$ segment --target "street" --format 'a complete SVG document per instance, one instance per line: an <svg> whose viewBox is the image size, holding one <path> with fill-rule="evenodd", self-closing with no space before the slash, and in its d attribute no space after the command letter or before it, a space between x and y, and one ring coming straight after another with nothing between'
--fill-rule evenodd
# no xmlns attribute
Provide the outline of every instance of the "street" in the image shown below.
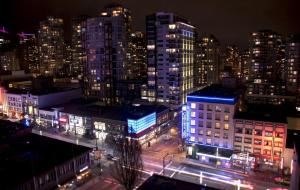
<svg viewBox="0 0 300 190"><path fill-rule="evenodd" d="M228 170L222 168L218 168L208 165L199 163L198 161L185 158L185 152L178 152L178 139L172 137L170 138L161 138L151 145L151 147L144 148L142 158L144 163L144 167L142 173L142 178L139 184L140 184L154 173L190 182L209 186L221 189L232 190L241 189L248 189L263 190L275 188L281 188L280 185L274 183L271 175L269 176L264 173L255 173L255 175L249 174L248 175L238 171ZM96 175L86 183L75 189L80 190L85 190L89 189L96 190L122 190L123 188L118 182L111 177L110 172L110 165L113 162L102 157L101 162L103 171L100 175ZM53 134L47 131L33 130L34 133L56 139L66 141L72 143L90 147L95 147L95 141L69 136L58 134ZM165 167L163 170L163 159L165 159Z"/></svg>

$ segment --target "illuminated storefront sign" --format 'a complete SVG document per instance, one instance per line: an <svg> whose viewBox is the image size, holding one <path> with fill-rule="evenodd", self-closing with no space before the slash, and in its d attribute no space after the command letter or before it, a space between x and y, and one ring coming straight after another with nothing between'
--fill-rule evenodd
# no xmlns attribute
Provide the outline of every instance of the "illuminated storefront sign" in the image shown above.
<svg viewBox="0 0 300 190"><path fill-rule="evenodd" d="M153 113L148 115L142 118L135 120L131 119L127 119L128 129L128 133L135 134L137 134L152 126L156 124L156 112Z"/></svg>

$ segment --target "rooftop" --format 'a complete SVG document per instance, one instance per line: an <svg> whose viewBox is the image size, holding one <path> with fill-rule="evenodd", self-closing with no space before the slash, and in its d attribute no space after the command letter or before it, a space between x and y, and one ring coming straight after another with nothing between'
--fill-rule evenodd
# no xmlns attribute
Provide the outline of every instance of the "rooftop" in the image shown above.
<svg viewBox="0 0 300 190"><path fill-rule="evenodd" d="M40 108L43 110L50 110L55 107L56 108L62 108L61 112L90 117L97 117L102 118L122 121L126 121L127 123L127 119L138 119L150 114L154 112L158 113L168 109L167 107L160 105L140 105L132 106L134 105L120 106L106 106L102 105L97 102L90 101L82 99L77 99L68 103L50 107L44 108Z"/></svg>
<svg viewBox="0 0 300 190"><path fill-rule="evenodd" d="M55 93L65 92L68 91L77 89L79 88L45 88L42 90L33 90L23 89L15 88L11 88L7 90L7 93L12 94L25 94L29 93L33 95L39 96Z"/></svg>
<svg viewBox="0 0 300 190"><path fill-rule="evenodd" d="M248 104L246 110L241 112L237 112L234 117L236 119L242 119L260 121L270 122L283 123L287 123L287 118L285 112L282 111L282 106L267 105L257 104Z"/></svg>
<svg viewBox="0 0 300 190"><path fill-rule="evenodd" d="M209 187L208 187L198 184L188 182L179 180L177 179L167 177L154 174L143 183L138 189L139 190L181 190L185 189L190 190L217 190L217 189Z"/></svg>
<svg viewBox="0 0 300 190"><path fill-rule="evenodd" d="M237 95L238 95L237 91L233 90L229 88L226 88L220 85L209 85L211 86L207 86L200 90L194 92L190 94L188 94L187 99L189 101L212 102L210 103L235 103Z"/></svg>
<svg viewBox="0 0 300 190"><path fill-rule="evenodd" d="M0 189L12 189L14 184L19 184L25 182L33 177L53 168L55 166L63 163L73 158L74 157L90 150L90 149L85 147L76 145L34 134L29 134L22 137L16 139L12 142L6 145L6 148L2 148L0 151L0 176L1 180Z"/></svg>

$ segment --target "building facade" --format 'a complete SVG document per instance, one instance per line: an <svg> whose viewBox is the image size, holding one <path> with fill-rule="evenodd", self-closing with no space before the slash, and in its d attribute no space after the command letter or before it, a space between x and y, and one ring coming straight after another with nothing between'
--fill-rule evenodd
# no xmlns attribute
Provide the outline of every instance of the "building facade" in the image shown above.
<svg viewBox="0 0 300 190"><path fill-rule="evenodd" d="M45 20L40 22L40 27L38 33L38 45L40 57L40 63L39 67L40 71L40 74L45 75L56 75L60 74L60 71L64 65L64 60L63 62L64 54L64 43L63 24L63 20L60 18L49 17Z"/></svg>
<svg viewBox="0 0 300 190"><path fill-rule="evenodd" d="M286 56L287 68L286 79L287 91L288 91L295 94L299 94L300 92L300 35L294 35L296 36L292 36L287 40L285 52Z"/></svg>
<svg viewBox="0 0 300 190"><path fill-rule="evenodd" d="M196 87L200 87L207 84L214 84L218 83L219 79L221 63L220 45L218 40L212 35L209 35L199 38L196 44L196 57L194 68L194 82Z"/></svg>
<svg viewBox="0 0 300 190"><path fill-rule="evenodd" d="M234 128L234 123L233 119L237 105L237 97L233 92L228 89L213 85L206 87L187 96L187 105L183 107L182 122L182 137L185 141L188 147L187 156L194 158L208 161L211 159L215 159L228 160L232 153L233 148Z"/></svg>
<svg viewBox="0 0 300 190"><path fill-rule="evenodd" d="M148 76L148 100L151 102L156 102L168 106L173 110L178 111L186 101L186 95L193 90L193 75L194 53L194 27L185 20L172 13L160 12L154 14L146 17L147 56Z"/></svg>
<svg viewBox="0 0 300 190"><path fill-rule="evenodd" d="M106 11L101 13L101 16L95 18L91 18L87 20L86 54L87 58L84 70L85 74L84 83L84 94L88 97L95 98L109 105L114 104L118 104L122 102L122 97L120 96L121 90L120 91L121 86L120 82L126 80L128 77L128 71L129 64L127 60L128 42L131 29L131 14L129 10L119 5L113 5L106 7Z"/></svg>

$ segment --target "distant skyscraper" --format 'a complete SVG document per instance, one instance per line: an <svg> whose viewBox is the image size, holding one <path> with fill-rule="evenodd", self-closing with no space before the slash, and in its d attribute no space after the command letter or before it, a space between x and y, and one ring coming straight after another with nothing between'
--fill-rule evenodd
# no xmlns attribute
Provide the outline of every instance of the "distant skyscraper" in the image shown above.
<svg viewBox="0 0 300 190"><path fill-rule="evenodd" d="M169 106L173 110L178 110L186 101L186 95L193 90L193 76L194 54L194 45L195 41L194 32L194 27L185 20L172 13L160 12L155 13L146 17L147 56L148 76L148 101L155 102Z"/></svg>
<svg viewBox="0 0 300 190"><path fill-rule="evenodd" d="M59 18L49 17L47 19L41 22L40 23L40 28L38 32L38 43L40 58L40 73L44 75L55 75L53 76L60 74L60 72L64 64L63 61L63 57L64 45L63 24L63 20Z"/></svg>
<svg viewBox="0 0 300 190"><path fill-rule="evenodd" d="M251 62L250 75L250 79L257 82L273 82L284 79L284 43L281 35L280 35L275 32L268 30L263 30L258 32L252 33L250 41L250 52Z"/></svg>
<svg viewBox="0 0 300 190"><path fill-rule="evenodd" d="M251 62L250 55L249 51L244 51L241 55L241 66L242 80L245 82L249 80L249 70Z"/></svg>
<svg viewBox="0 0 300 190"><path fill-rule="evenodd" d="M130 34L130 36L128 50L128 54L127 54L129 65L129 78L132 79L137 79L142 80L146 83L147 75L147 69L146 58L147 54L146 47L146 42L145 37L143 33L139 31Z"/></svg>
<svg viewBox="0 0 300 190"><path fill-rule="evenodd" d="M131 29L130 22L131 24L131 14L129 10L119 5L111 5L106 7L106 11L101 13L101 16L94 18L87 19L87 29L86 50L87 60L85 65L84 92L86 96L98 99L107 104L122 103L121 91L123 82L128 78L129 64L127 58L128 45Z"/></svg>
<svg viewBox="0 0 300 190"><path fill-rule="evenodd" d="M7 30L6 31L5 27L0 27L0 48L4 46L6 44L10 43L9 34Z"/></svg>
<svg viewBox="0 0 300 190"><path fill-rule="evenodd" d="M70 74L74 76L82 77L83 73L83 66L85 59L86 54L85 49L85 40L86 34L85 36L86 28L86 23L88 16L82 15L83 16L79 16L72 19L72 39L71 43L72 53L72 61L70 67Z"/></svg>
<svg viewBox="0 0 300 190"><path fill-rule="evenodd" d="M15 48L10 48L6 50L1 52L0 55L0 70L9 71L11 71L20 70L19 61L18 56L17 58L17 53Z"/></svg>
<svg viewBox="0 0 300 190"><path fill-rule="evenodd" d="M287 95L286 90L285 73L286 75L285 64L285 52L284 43L281 35L269 30L263 30L258 32L252 33L250 41L250 56L251 62L249 72L249 82L247 85L247 98L248 102L253 103L281 104L287 102L295 102L295 97L291 97Z"/></svg>
<svg viewBox="0 0 300 190"><path fill-rule="evenodd" d="M238 47L236 46L227 46L225 50L224 68L224 71L230 73L228 74L237 78L240 78L241 76L241 62L240 51Z"/></svg>
<svg viewBox="0 0 300 190"><path fill-rule="evenodd" d="M286 79L287 85L287 89L288 91L293 93L300 94L300 35L298 35L300 34L289 37L287 41L286 46L285 53L286 51L287 72Z"/></svg>
<svg viewBox="0 0 300 190"><path fill-rule="evenodd" d="M220 68L221 61L220 54L220 45L218 40L212 35L208 35L200 38L198 42L197 40L196 47L196 63L194 67L194 75L195 75L194 79L195 86L200 86L208 84L213 84L218 83Z"/></svg>
<svg viewBox="0 0 300 190"><path fill-rule="evenodd" d="M28 72L35 73L39 73L39 55L38 51L37 40L35 36L35 34L30 34L22 32L18 34L19 41L18 48L18 57L20 61L20 69Z"/></svg>

